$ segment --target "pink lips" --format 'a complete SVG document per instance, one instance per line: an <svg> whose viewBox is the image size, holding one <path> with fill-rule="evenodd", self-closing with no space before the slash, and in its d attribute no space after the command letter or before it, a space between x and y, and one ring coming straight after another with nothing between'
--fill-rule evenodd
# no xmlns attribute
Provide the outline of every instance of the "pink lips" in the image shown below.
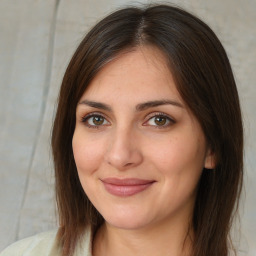
<svg viewBox="0 0 256 256"><path fill-rule="evenodd" d="M123 197L131 196L135 194L139 193L143 191L152 185L155 181L153 180L146 180L130 178L128 179L108 178L102 180L103 184L104 184L105 188L110 194Z"/></svg>

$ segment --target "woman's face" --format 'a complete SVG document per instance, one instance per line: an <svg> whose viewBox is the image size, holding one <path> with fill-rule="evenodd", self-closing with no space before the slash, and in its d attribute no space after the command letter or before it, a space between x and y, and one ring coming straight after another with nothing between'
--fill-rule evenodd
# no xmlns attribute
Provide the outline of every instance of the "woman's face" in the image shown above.
<svg viewBox="0 0 256 256"><path fill-rule="evenodd" d="M105 219L107 223L116 227L127 229L135 229L152 226L177 220L186 221L192 216L197 186L203 167L210 168L213 163L211 153L207 146L204 134L197 120L188 109L177 90L172 76L160 51L154 48L144 47L130 52L121 54L102 69L93 80L79 101L76 114L76 125L73 138L73 152L79 176L83 189L92 203Z"/></svg>

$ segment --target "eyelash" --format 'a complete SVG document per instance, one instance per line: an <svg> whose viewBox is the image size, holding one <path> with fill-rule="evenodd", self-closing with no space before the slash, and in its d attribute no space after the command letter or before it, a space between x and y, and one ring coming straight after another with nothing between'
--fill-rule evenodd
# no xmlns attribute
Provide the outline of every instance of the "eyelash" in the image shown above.
<svg viewBox="0 0 256 256"><path fill-rule="evenodd" d="M99 129L101 127L99 126L104 126L102 125L90 125L88 122L89 119L93 117L95 118L96 117L103 118L105 122L105 119L109 124L109 122L105 117L105 116L100 113L94 112L92 113L91 113L83 117L82 118L82 123L84 123L87 127L95 129Z"/></svg>
<svg viewBox="0 0 256 256"><path fill-rule="evenodd" d="M150 122L149 121L157 117L160 117L166 119L168 123L163 125L152 125L154 128L159 129L163 129L170 126L171 125L175 123L175 120L168 115L164 113L160 112L154 112L147 115L150 117L148 117L146 122L142 124L145 126L147 126L143 124Z"/></svg>
<svg viewBox="0 0 256 256"><path fill-rule="evenodd" d="M163 129L175 123L175 120L168 115L164 113L160 112L152 112L154 113L150 113L147 118L147 121L143 123L143 126L147 126L146 123L147 123L151 120L157 117L160 117L166 119L168 123L163 125L150 125L153 127L159 129ZM82 118L81 122L85 124L87 127L95 129L99 129L102 126L107 126L106 124L98 125L90 125L88 122L89 119L93 117L95 118L96 117L103 118L105 123L106 120L109 124L110 123L103 114L95 112L93 113L91 113L83 117Z"/></svg>

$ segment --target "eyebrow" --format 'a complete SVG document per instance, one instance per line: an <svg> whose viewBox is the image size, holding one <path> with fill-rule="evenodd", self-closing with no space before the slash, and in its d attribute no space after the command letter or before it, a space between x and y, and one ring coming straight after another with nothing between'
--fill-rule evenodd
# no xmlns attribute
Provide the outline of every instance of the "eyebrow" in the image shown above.
<svg viewBox="0 0 256 256"><path fill-rule="evenodd" d="M103 103L86 100L82 100L84 101L79 102L79 104L83 104L94 108L105 110L111 112L112 112L112 108L108 105Z"/></svg>
<svg viewBox="0 0 256 256"><path fill-rule="evenodd" d="M136 106L136 110L138 111L142 111L147 109L150 108L159 106L164 105L171 105L183 108L183 105L181 103L171 100L156 100L154 101L150 101L143 103L141 103Z"/></svg>
<svg viewBox="0 0 256 256"><path fill-rule="evenodd" d="M183 108L185 107L180 103L176 101L170 100L153 100L155 101L150 101L136 105L136 111L143 111L150 108L159 106L164 105L171 105ZM103 103L92 101L87 100L83 100L78 104L82 104L95 108L105 110L111 112L112 112L112 109L110 105Z"/></svg>

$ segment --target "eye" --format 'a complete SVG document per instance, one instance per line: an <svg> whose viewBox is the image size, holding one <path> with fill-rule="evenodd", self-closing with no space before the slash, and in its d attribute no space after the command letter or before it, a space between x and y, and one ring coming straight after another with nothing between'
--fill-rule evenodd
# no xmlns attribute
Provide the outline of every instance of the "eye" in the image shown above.
<svg viewBox="0 0 256 256"><path fill-rule="evenodd" d="M150 117L147 122L142 125L147 125L154 126L158 128L162 128L167 127L176 122L173 119L166 115L161 113L154 113L150 115Z"/></svg>
<svg viewBox="0 0 256 256"><path fill-rule="evenodd" d="M86 124L85 125L91 128L99 128L101 126L105 126L110 124L106 119L104 116L97 114L90 114L82 118L82 122Z"/></svg>

